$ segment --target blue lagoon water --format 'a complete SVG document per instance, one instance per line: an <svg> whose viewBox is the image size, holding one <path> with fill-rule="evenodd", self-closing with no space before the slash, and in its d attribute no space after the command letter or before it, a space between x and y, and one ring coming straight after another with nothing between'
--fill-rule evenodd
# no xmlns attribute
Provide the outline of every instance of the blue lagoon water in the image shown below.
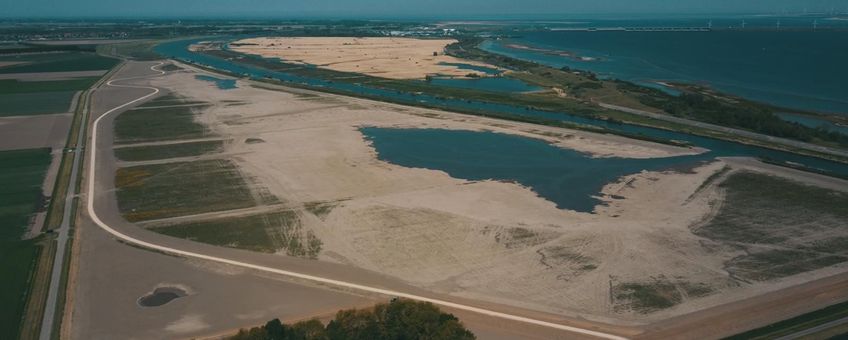
<svg viewBox="0 0 848 340"><path fill-rule="evenodd" d="M538 31L523 33L520 37L488 41L481 45L483 49L521 59L534 61L556 67L566 66L597 73L601 76L643 83L666 81L709 85L717 89L751 99L791 108L848 114L848 31L726 31L706 32ZM523 45L534 49L519 49L508 45ZM555 52L571 52L573 56L563 56ZM583 56L594 60L581 60Z"/></svg>
<svg viewBox="0 0 848 340"><path fill-rule="evenodd" d="M361 128L360 130L377 150L379 159L407 167L443 170L453 177L471 180L484 180L488 179L514 181L529 187L542 197L556 203L559 208L590 213L601 201L593 197L606 184L614 181L620 177L646 170L660 170L675 167L688 167L712 157L702 155L651 159L596 158L579 152L550 145L546 141L519 136L489 132L462 131L438 129Z"/></svg>
<svg viewBox="0 0 848 340"><path fill-rule="evenodd" d="M232 79L226 79L214 77L206 75L196 75L195 78L199 80L207 81L215 83L218 88L223 90L232 89L236 88L236 80Z"/></svg>
<svg viewBox="0 0 848 340"><path fill-rule="evenodd" d="M430 84L452 87L470 89L493 92L506 92L510 93L523 92L528 92L541 90L540 87L530 85L518 79L506 77L493 77L471 78L437 78L430 79Z"/></svg>
<svg viewBox="0 0 848 340"><path fill-rule="evenodd" d="M821 128L830 131L848 135L848 126L842 126L826 120L804 115L779 112L775 114L782 119L788 121L797 123L808 127L817 128Z"/></svg>
<svg viewBox="0 0 848 340"><path fill-rule="evenodd" d="M605 184L621 176L645 170L659 170L690 166L698 162L722 156L737 156L772 159L778 161L791 162L839 175L848 176L848 165L827 160L682 133L632 125L614 123L561 112L552 112L501 104L433 97L429 95L400 92L354 83L332 82L252 66L212 56L189 51L188 46L203 39L190 39L162 43L155 48L158 53L174 58L257 79L270 78L285 82L321 87L409 104L421 103L446 109L467 109L568 122L601 127L616 131L665 139L684 141L711 151L700 155L647 160L608 158L594 159L573 151L559 149L539 141L507 135L420 130L363 129L363 133L370 137L381 158L397 164L444 170L459 178L474 179L495 178L520 181L561 207L588 212L596 202L590 197L599 192Z"/></svg>

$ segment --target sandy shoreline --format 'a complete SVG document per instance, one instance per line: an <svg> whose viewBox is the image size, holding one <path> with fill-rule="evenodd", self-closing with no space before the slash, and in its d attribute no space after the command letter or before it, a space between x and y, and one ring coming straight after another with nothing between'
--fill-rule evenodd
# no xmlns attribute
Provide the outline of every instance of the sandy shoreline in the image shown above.
<svg viewBox="0 0 848 340"><path fill-rule="evenodd" d="M308 64L336 71L361 73L377 77L396 79L423 79L428 75L435 75L459 77L471 74L484 77L485 73L473 70L461 69L444 63L460 63L499 69L495 66L445 55L444 50L446 46L457 41L452 39L426 39L375 37L354 38L342 37L277 37L273 38L253 38L236 41L230 44L230 50L270 58L279 58L288 62Z"/></svg>
<svg viewBox="0 0 848 340"><path fill-rule="evenodd" d="M700 153L704 150L689 149L607 135L430 110L262 84L279 92L253 87L258 83L238 80L238 88L226 91L196 79L193 72L179 72L154 80L153 85L166 88L188 98L215 104L198 118L218 134L233 140L226 151L246 174L254 178L285 203L294 206L321 201L334 206L328 215L320 217L305 213L300 215L304 228L315 233L325 245L319 260L342 263L387 274L432 291L564 315L622 324L642 324L733 301L831 274L841 269L829 268L781 280L740 287L730 284L723 264L739 252L703 248L704 239L694 235L688 227L712 214L722 193L712 187L701 191L701 184L729 163L719 160L697 167L691 172L643 172L625 177L604 187L599 197L608 204L596 207L595 215L562 210L524 186L496 181L468 181L451 177L441 171L406 168L377 160L376 152L358 129L363 126L456 129L507 133L546 140L552 144L601 157L650 158ZM650 314L616 309L610 290L612 285L634 282L649 282L658 278L706 284L719 292L703 298L687 298L676 306ZM247 138L260 138L264 143L245 144Z"/></svg>

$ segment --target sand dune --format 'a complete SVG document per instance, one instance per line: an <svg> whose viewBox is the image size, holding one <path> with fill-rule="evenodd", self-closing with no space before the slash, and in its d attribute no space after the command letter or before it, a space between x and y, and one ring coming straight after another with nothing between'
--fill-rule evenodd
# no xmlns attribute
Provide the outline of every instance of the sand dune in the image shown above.
<svg viewBox="0 0 848 340"><path fill-rule="evenodd" d="M276 38L253 38L236 41L230 44L230 49L238 52L282 59L291 62L309 64L337 71L361 73L378 77L396 79L422 79L429 75L464 76L471 73L484 76L481 72L461 69L441 63L462 63L497 68L493 66L447 56L443 53L445 46L457 41L452 39L426 39L375 37L358 38L340 37L278 37Z"/></svg>

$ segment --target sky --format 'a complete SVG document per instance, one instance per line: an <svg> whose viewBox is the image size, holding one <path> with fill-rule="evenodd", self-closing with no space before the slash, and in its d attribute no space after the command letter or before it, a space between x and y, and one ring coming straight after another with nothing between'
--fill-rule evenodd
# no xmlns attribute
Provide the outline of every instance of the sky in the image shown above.
<svg viewBox="0 0 848 340"><path fill-rule="evenodd" d="M6 17L248 17L299 18L311 17L340 18L468 18L542 16L593 14L653 14L758 13L767 14L832 11L848 12L848 0L132 0L0 0L0 16Z"/></svg>

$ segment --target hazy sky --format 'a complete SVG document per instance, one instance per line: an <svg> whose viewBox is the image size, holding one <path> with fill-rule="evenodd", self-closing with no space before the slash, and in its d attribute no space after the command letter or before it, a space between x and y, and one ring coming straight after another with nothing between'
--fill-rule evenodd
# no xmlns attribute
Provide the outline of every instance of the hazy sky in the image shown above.
<svg viewBox="0 0 848 340"><path fill-rule="evenodd" d="M398 18L432 17L453 18L468 17L540 15L595 13L614 14L637 13L771 13L813 11L828 11L832 9L843 12L848 11L848 0L131 0L0 0L0 16L8 17L25 16L112 16L135 17L166 16L172 17L189 16L256 16L286 18L291 17L325 17Z"/></svg>

